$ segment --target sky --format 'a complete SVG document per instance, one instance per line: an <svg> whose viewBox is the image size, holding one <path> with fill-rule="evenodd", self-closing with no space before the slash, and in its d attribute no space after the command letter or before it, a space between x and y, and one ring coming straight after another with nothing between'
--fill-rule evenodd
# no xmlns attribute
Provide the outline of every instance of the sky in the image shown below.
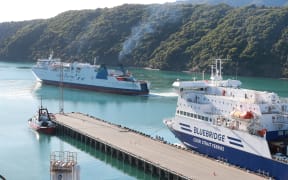
<svg viewBox="0 0 288 180"><path fill-rule="evenodd" d="M0 22L6 22L27 20L38 19L45 19L53 17L63 12L70 10L94 9L99 8L103 8L107 7L109 8L121 5L126 3L129 4L154 4L152 3L162 4L166 2L175 2L175 0L5 0L1 2L0 11Z"/></svg>

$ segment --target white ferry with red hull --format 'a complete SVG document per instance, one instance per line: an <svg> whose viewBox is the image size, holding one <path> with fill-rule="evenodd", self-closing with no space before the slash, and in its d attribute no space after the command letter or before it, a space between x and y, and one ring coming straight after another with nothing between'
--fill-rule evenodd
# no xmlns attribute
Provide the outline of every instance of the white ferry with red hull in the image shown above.
<svg viewBox="0 0 288 180"><path fill-rule="evenodd" d="M175 117L163 121L177 138L187 147L220 160L272 177L276 179L287 179L288 173L288 101L281 98L275 93L240 88L241 82L237 80L223 80L221 73L221 59L217 59L215 64L211 69L211 80L187 81L177 81L173 83L173 87L178 91L178 99Z"/></svg>
<svg viewBox="0 0 288 180"><path fill-rule="evenodd" d="M150 84L148 81L141 80L137 80L129 73L123 69L121 65L119 70L107 69L105 65L97 66L99 65L92 65L88 63L80 63L76 62L72 63L63 63L58 59L53 59L51 54L48 59L39 59L36 65L32 67L32 71L37 80L45 84L60 85L60 83L64 86L68 87L91 90L95 91L111 93L131 95L145 95L149 94Z"/></svg>

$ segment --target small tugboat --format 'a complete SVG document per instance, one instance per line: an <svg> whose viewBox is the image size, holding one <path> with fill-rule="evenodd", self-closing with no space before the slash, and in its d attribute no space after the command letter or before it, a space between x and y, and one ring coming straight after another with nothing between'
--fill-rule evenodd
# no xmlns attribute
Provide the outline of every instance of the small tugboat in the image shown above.
<svg viewBox="0 0 288 180"><path fill-rule="evenodd" d="M56 128L56 124L52 121L55 117L52 113L49 113L47 108L43 108L43 107L41 102L41 105L37 112L33 117L28 120L29 127L36 131L40 133L50 134L51 135L55 133Z"/></svg>

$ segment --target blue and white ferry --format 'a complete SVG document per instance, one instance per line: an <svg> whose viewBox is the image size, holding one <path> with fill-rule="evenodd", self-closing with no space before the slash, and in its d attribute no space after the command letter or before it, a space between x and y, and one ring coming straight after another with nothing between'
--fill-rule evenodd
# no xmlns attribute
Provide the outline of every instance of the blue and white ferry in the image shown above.
<svg viewBox="0 0 288 180"><path fill-rule="evenodd" d="M148 81L141 80L137 80L129 72L124 70L123 66L120 66L119 70L113 69L107 69L104 64L100 65L94 65L87 63L77 63L79 62L67 63L61 62L60 58L53 58L53 53L51 53L48 59L39 59L36 65L32 67L32 71L37 80L45 84L60 85L60 83L64 86L73 88L84 89L102 92L121 94L132 95L145 95L149 94L150 84Z"/></svg>
<svg viewBox="0 0 288 180"><path fill-rule="evenodd" d="M240 88L241 82L237 80L223 80L221 70L221 59L216 59L215 64L211 68L211 80L185 81L178 80L173 83L173 87L177 90L178 95L178 99L175 117L169 119L165 119L164 122L177 138L187 147L206 155L255 172L267 175L276 179L288 179L288 101L279 97L278 95L272 92L260 91Z"/></svg>

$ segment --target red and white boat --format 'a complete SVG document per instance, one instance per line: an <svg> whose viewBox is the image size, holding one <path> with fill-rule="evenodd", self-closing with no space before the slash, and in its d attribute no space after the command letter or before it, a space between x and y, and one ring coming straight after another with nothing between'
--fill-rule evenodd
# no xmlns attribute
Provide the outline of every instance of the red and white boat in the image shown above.
<svg viewBox="0 0 288 180"><path fill-rule="evenodd" d="M55 119L55 116L51 113L49 113L47 108L43 108L41 104L41 106L38 110L38 111L33 117L28 120L29 127L36 131L40 133L51 134L49 135L55 134L56 130L56 124L51 120Z"/></svg>

